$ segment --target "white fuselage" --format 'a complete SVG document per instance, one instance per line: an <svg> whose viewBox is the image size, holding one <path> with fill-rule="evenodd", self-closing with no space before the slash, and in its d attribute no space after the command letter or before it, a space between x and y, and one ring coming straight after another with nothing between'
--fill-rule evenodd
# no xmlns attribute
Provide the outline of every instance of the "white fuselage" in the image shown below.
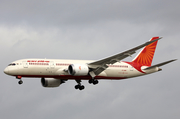
<svg viewBox="0 0 180 119"><path fill-rule="evenodd" d="M31 77L51 78L64 79L76 79L87 80L92 78L88 75L84 76L73 76L68 73L68 66L72 64L87 64L92 62L94 61L86 60L67 60L49 59L22 59L24 60L19 60L14 62L10 65L4 70L5 73L12 76ZM95 79L124 79L128 78L135 77L151 73L159 71L157 67L153 69L144 71L144 70L142 69L147 67L145 66L140 67L141 72L140 70L126 62L119 62L112 65L108 65L109 67L98 75L98 76L95 77Z"/></svg>
<svg viewBox="0 0 180 119"><path fill-rule="evenodd" d="M176 59L160 63L152 66L152 62L157 44L158 40L162 38L159 37L153 37L151 40L143 44L126 51L117 54L100 60L95 61L89 60L72 60L50 59L24 59L16 61L15 61L10 64L5 68L4 73L8 74L9 75L14 76L19 80L18 84L22 84L24 82L20 79L23 77L32 77L41 78L41 82L43 87L57 87L62 84L71 79L76 81L78 85L75 85L75 89L83 90L85 87L81 84L81 80L88 80L89 84L93 84L94 85L98 84L100 78L101 79L106 79L117 80L130 78L144 75L156 72L161 70L159 67L169 63L175 61ZM143 48L137 56L130 62L120 61L130 56L135 53L136 53L136 51L140 49Z"/></svg>

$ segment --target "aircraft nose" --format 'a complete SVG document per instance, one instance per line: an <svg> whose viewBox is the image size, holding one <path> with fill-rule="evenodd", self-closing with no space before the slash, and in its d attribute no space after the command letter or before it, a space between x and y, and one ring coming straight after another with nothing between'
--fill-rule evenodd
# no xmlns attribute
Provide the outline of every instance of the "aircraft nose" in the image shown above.
<svg viewBox="0 0 180 119"><path fill-rule="evenodd" d="M9 70L8 68L9 67L5 68L4 73L7 74L8 74Z"/></svg>

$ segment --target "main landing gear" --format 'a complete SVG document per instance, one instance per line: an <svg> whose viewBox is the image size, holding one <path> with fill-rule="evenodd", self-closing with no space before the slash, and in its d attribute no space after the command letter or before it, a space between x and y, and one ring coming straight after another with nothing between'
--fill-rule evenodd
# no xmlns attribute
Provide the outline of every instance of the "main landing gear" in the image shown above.
<svg viewBox="0 0 180 119"><path fill-rule="evenodd" d="M81 84L81 80L77 80L75 81L79 84L75 85L75 89L83 90L85 87L85 86ZM94 84L95 85L99 83L99 81L95 79L91 79L88 81L90 84Z"/></svg>
<svg viewBox="0 0 180 119"><path fill-rule="evenodd" d="M84 85L81 84L81 80L77 80L75 81L79 84L75 85L75 89L83 90L85 88Z"/></svg>
<svg viewBox="0 0 180 119"><path fill-rule="evenodd" d="M17 79L19 79L18 83L19 85L23 84L23 81L20 79L23 77L19 76L16 76Z"/></svg>
<svg viewBox="0 0 180 119"><path fill-rule="evenodd" d="M99 83L99 81L95 79L91 79L88 81L90 85L91 83L95 85Z"/></svg>

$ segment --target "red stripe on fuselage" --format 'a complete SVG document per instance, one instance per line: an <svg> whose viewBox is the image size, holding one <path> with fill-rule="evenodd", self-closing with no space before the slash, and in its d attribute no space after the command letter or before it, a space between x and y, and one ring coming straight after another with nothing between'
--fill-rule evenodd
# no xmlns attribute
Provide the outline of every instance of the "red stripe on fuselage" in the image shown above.
<svg viewBox="0 0 180 119"><path fill-rule="evenodd" d="M29 77L33 78L31 77L36 78L43 78L41 77L46 78L50 78L65 79L71 79L69 80L75 79L88 80L93 78L90 76L79 76L65 75L59 75L61 76L57 75L21 75L21 77ZM96 76L95 79L111 79L109 80L113 79L117 79L118 80L122 79L126 79L126 77L110 77L100 76Z"/></svg>

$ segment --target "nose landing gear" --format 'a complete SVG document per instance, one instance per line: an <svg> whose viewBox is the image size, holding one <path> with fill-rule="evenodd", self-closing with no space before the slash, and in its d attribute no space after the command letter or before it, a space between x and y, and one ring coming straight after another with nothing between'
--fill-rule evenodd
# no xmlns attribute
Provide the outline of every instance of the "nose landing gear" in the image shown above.
<svg viewBox="0 0 180 119"><path fill-rule="evenodd" d="M16 76L17 79L19 79L18 83L19 85L23 84L23 81L20 79L23 77L19 76Z"/></svg>

